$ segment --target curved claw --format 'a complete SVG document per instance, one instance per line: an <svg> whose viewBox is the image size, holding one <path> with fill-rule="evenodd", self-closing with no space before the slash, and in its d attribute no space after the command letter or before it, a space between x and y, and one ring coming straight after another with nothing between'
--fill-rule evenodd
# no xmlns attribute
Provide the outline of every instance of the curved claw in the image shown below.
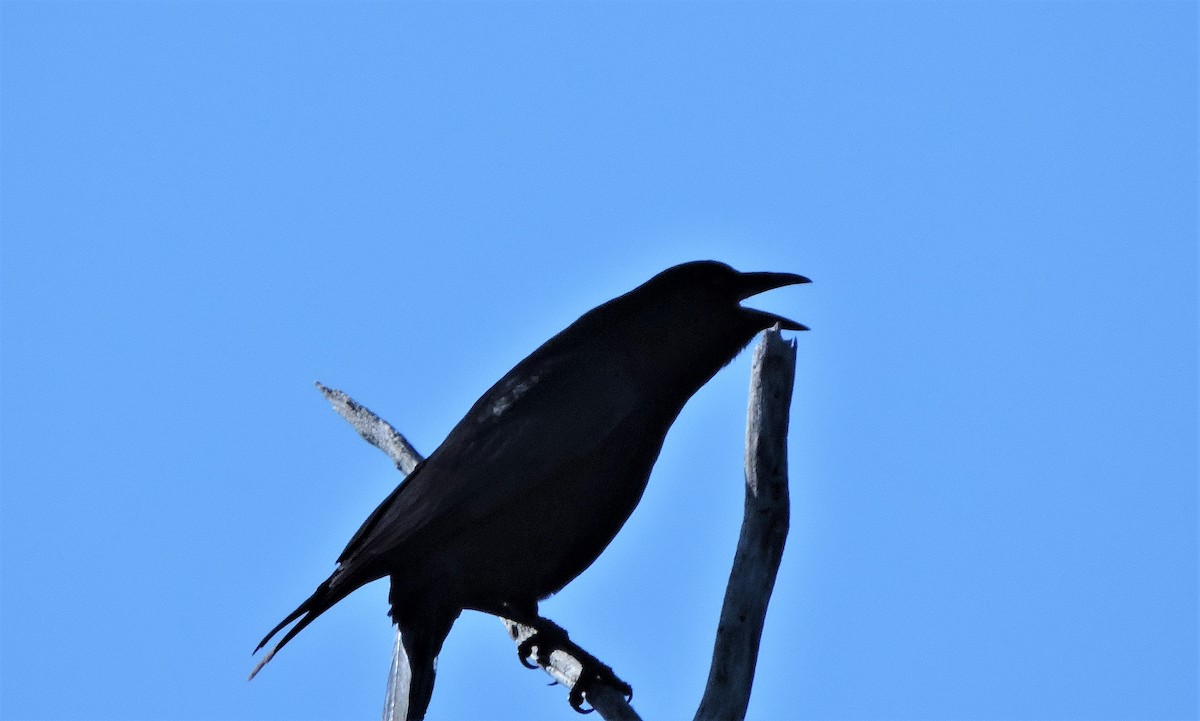
<svg viewBox="0 0 1200 721"><path fill-rule="evenodd" d="M533 637L531 636L520 643L517 647L517 653L523 658L527 658L531 655L534 644L532 643Z"/></svg>
<svg viewBox="0 0 1200 721"><path fill-rule="evenodd" d="M589 714L594 712L595 708L583 708L584 694L578 683L571 690L568 697L569 704L577 713L584 714Z"/></svg>
<svg viewBox="0 0 1200 721"><path fill-rule="evenodd" d="M529 669L536 669L540 667L536 664L531 663L527 660L533 653L533 648L535 644L531 641L535 638L532 636L518 645L517 652L518 658L522 665Z"/></svg>
<svg viewBox="0 0 1200 721"><path fill-rule="evenodd" d="M517 646L518 659L525 668L533 669L548 666L551 649L560 649L575 657L581 665L579 676L569 691L568 700L572 709L581 714L589 714L595 711L595 706L585 707L587 689L598 683L609 686L619 691L628 703L633 699L633 688L616 676L610 668L570 641L566 631L546 619L538 619L540 625L534 629L533 633ZM536 665L530 662L530 657L538 660Z"/></svg>
<svg viewBox="0 0 1200 721"><path fill-rule="evenodd" d="M576 712L585 714L593 712L595 708L584 708L583 704L586 698L588 688L593 684L598 683L607 685L619 691L628 703L632 702L633 690L631 686L616 676L608 667L601 664L599 669L584 671L571 689L568 698L569 703Z"/></svg>

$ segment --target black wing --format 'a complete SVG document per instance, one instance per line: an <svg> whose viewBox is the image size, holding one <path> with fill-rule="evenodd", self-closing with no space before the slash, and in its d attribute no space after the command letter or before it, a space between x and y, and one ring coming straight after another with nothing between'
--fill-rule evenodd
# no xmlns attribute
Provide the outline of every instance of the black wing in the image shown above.
<svg viewBox="0 0 1200 721"><path fill-rule="evenodd" d="M569 353L535 353L511 371L480 398L434 453L408 476L368 518L338 559L346 567L358 567L397 549L411 537L432 525L469 523L487 516L531 485L540 485L558 466L596 451L616 429L629 422L646 396L635 385L634 376L620 357L593 346Z"/></svg>

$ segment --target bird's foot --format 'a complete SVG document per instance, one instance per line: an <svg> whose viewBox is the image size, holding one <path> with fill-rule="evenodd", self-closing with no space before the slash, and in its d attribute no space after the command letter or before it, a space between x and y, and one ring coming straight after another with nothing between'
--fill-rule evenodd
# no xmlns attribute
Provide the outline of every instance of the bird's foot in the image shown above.
<svg viewBox="0 0 1200 721"><path fill-rule="evenodd" d="M631 702L633 695L632 687L615 675L612 669L593 657L580 650L583 656L576 656L582 665L578 679L572 687L568 697L569 703L574 710L582 714L591 713L595 708L584 708L583 703L590 692L596 685L607 686L618 690L625 698L627 702Z"/></svg>
<svg viewBox="0 0 1200 721"><path fill-rule="evenodd" d="M574 646L565 630L547 619L539 618L537 624L533 626L534 632L517 646L517 653L520 661L526 668L535 669L548 664L550 655L554 649L566 649L568 645ZM537 663L529 663L531 657L536 659Z"/></svg>
<svg viewBox="0 0 1200 721"><path fill-rule="evenodd" d="M539 618L534 633L519 644L517 651L521 663L530 669L548 665L551 652L561 650L576 659L581 665L579 674L569 693L568 699L572 708L579 713L591 713L594 709L583 706L590 689L598 685L608 686L618 690L631 702L633 693L631 686L616 676L612 669L570 640L566 631L547 619ZM537 664L529 663L531 657L537 660Z"/></svg>

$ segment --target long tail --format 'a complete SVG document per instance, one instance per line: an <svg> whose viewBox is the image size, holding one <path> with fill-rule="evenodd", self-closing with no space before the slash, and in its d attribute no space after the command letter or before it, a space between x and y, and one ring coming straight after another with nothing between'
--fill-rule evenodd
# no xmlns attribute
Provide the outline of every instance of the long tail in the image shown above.
<svg viewBox="0 0 1200 721"><path fill-rule="evenodd" d="M257 674L274 656L282 648L303 629L318 617L362 585L342 582L336 573L320 585L313 594L278 624L259 642L253 653L257 653L281 630L293 622L299 620L261 659L250 673L249 679L253 679Z"/></svg>

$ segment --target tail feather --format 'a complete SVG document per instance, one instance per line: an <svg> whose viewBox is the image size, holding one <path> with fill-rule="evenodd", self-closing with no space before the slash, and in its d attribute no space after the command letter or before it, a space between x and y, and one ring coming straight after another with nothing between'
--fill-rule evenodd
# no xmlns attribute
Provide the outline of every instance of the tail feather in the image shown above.
<svg viewBox="0 0 1200 721"><path fill-rule="evenodd" d="M260 651L280 631L294 621L298 621L259 661L249 675L248 680L253 679L258 673L274 656L282 648L303 629L318 617L359 586L341 583L336 590L328 579L321 584L313 594L271 630L257 645L253 653Z"/></svg>
<svg viewBox="0 0 1200 721"><path fill-rule="evenodd" d="M308 612L307 606L311 598L295 610L269 632L266 635L258 644L252 653L255 654L259 651L283 628L301 616Z"/></svg>

